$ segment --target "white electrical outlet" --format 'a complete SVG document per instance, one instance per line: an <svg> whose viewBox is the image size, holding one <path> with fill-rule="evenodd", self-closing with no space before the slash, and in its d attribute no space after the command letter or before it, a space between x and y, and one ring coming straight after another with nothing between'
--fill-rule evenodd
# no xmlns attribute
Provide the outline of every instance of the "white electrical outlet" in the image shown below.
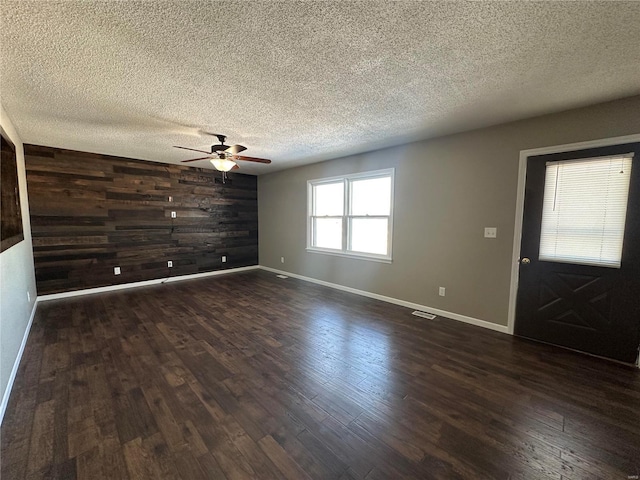
<svg viewBox="0 0 640 480"><path fill-rule="evenodd" d="M222 256L222 263L226 263L227 259L227 258L226 256Z"/></svg>
<svg viewBox="0 0 640 480"><path fill-rule="evenodd" d="M487 238L497 238L497 228L495 227L485 227L484 230L484 237Z"/></svg>
<svg viewBox="0 0 640 480"><path fill-rule="evenodd" d="M283 265L285 262L285 258L283 255L280 260Z"/></svg>
<svg viewBox="0 0 640 480"><path fill-rule="evenodd" d="M177 218L177 212L173 211L171 213L171 218Z"/></svg>
<svg viewBox="0 0 640 480"><path fill-rule="evenodd" d="M168 268L172 268L173 267L173 263L170 259L168 262L167 260L167 264Z"/></svg>
<svg viewBox="0 0 640 480"><path fill-rule="evenodd" d="M168 199L169 202L173 202L173 197L171 196L169 196Z"/></svg>
<svg viewBox="0 0 640 480"><path fill-rule="evenodd" d="M445 287L439 287L439 296L443 296L444 298L445 294Z"/></svg>
<svg viewBox="0 0 640 480"><path fill-rule="evenodd" d="M117 267L114 267L114 275L120 275L121 273L121 268L119 266L115 266Z"/></svg>

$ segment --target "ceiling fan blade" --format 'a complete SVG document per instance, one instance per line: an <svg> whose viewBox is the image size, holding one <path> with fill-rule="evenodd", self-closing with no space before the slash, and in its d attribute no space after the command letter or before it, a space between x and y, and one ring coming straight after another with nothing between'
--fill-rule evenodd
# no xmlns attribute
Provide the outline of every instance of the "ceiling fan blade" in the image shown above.
<svg viewBox="0 0 640 480"><path fill-rule="evenodd" d="M248 161L260 163L269 164L271 163L271 160L267 159L260 158L254 157L250 157L234 155L232 158L232 160Z"/></svg>
<svg viewBox="0 0 640 480"><path fill-rule="evenodd" d="M205 157L198 158L186 160L180 161L183 163L192 162L206 159L213 158L210 156Z"/></svg>
<svg viewBox="0 0 640 480"><path fill-rule="evenodd" d="M195 149L186 147L178 146L174 146L174 148L184 149L187 150L194 151L207 154L211 154L211 152Z"/></svg>
<svg viewBox="0 0 640 480"><path fill-rule="evenodd" d="M227 153L235 155L247 149L248 148L241 145L233 145L228 147L225 151Z"/></svg>

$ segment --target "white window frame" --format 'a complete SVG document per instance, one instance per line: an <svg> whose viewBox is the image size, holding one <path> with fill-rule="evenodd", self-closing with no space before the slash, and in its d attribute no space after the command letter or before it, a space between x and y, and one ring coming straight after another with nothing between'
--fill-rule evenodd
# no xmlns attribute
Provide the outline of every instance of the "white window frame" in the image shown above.
<svg viewBox="0 0 640 480"><path fill-rule="evenodd" d="M392 263L392 249L394 202L395 168L379 170L312 180L307 180L307 241L306 252L316 253L362 259L388 263ZM321 216L316 218L342 218L342 249L323 248L314 246L312 240L314 236L313 225L313 208L314 204L313 191L315 186L334 183L343 183L344 200L343 205L343 216ZM375 179L375 178L391 177L390 194L390 215L351 215L351 184L354 180ZM388 219L388 236L387 241L388 251L387 255L350 251L351 237L351 224L353 219L380 218Z"/></svg>

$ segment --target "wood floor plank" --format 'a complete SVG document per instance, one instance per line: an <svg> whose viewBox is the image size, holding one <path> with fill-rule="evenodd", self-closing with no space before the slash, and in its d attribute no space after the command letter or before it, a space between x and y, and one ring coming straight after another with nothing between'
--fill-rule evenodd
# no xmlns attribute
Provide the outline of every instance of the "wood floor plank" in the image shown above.
<svg viewBox="0 0 640 480"><path fill-rule="evenodd" d="M144 387L142 390L150 410L164 438L172 450L179 450L186 445L182 432L182 430L176 421L159 389L152 386L150 387Z"/></svg>
<svg viewBox="0 0 640 480"><path fill-rule="evenodd" d="M28 472L32 473L42 469L53 463L53 437L55 400L51 400L37 405L33 421L33 429L31 433L31 443L29 449Z"/></svg>
<svg viewBox="0 0 640 480"><path fill-rule="evenodd" d="M126 465L123 450L119 444L106 442L88 450L86 450L76 458L77 478L93 478L98 479L109 478L127 480L129 476Z"/></svg>
<svg viewBox="0 0 640 480"><path fill-rule="evenodd" d="M637 474L640 438L640 370L531 342L439 317L429 322L412 316L409 309L291 279L282 280L269 273L256 271L41 303L38 308L0 432L1 478L22 479L249 479L492 479L614 479Z"/></svg>
<svg viewBox="0 0 640 480"><path fill-rule="evenodd" d="M124 454L130 478L138 479L156 479L160 478L174 480L180 478L170 451L160 432L158 432L145 439L138 438L129 442L124 445Z"/></svg>
<svg viewBox="0 0 640 480"><path fill-rule="evenodd" d="M260 449L257 444L247 433L243 425L237 422L233 416L228 416L222 424L223 428L230 438L233 444L238 450L251 464L257 478L264 479L278 479L280 476L276 467L264 454Z"/></svg>
<svg viewBox="0 0 640 480"><path fill-rule="evenodd" d="M206 474L208 479L215 479L224 480L228 479L211 453L207 453L202 455L197 458L198 463L201 468Z"/></svg>
<svg viewBox="0 0 640 480"><path fill-rule="evenodd" d="M285 478L291 480L311 480L311 478L290 456L270 435L267 435L258 442L260 447L276 466Z"/></svg>

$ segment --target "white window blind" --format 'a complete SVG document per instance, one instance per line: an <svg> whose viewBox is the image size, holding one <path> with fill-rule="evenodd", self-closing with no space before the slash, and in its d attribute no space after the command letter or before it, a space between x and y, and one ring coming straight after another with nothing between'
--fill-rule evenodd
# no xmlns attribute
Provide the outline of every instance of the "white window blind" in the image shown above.
<svg viewBox="0 0 640 480"><path fill-rule="evenodd" d="M633 154L552 162L547 163L544 193L539 260L620 268L630 178Z"/></svg>

